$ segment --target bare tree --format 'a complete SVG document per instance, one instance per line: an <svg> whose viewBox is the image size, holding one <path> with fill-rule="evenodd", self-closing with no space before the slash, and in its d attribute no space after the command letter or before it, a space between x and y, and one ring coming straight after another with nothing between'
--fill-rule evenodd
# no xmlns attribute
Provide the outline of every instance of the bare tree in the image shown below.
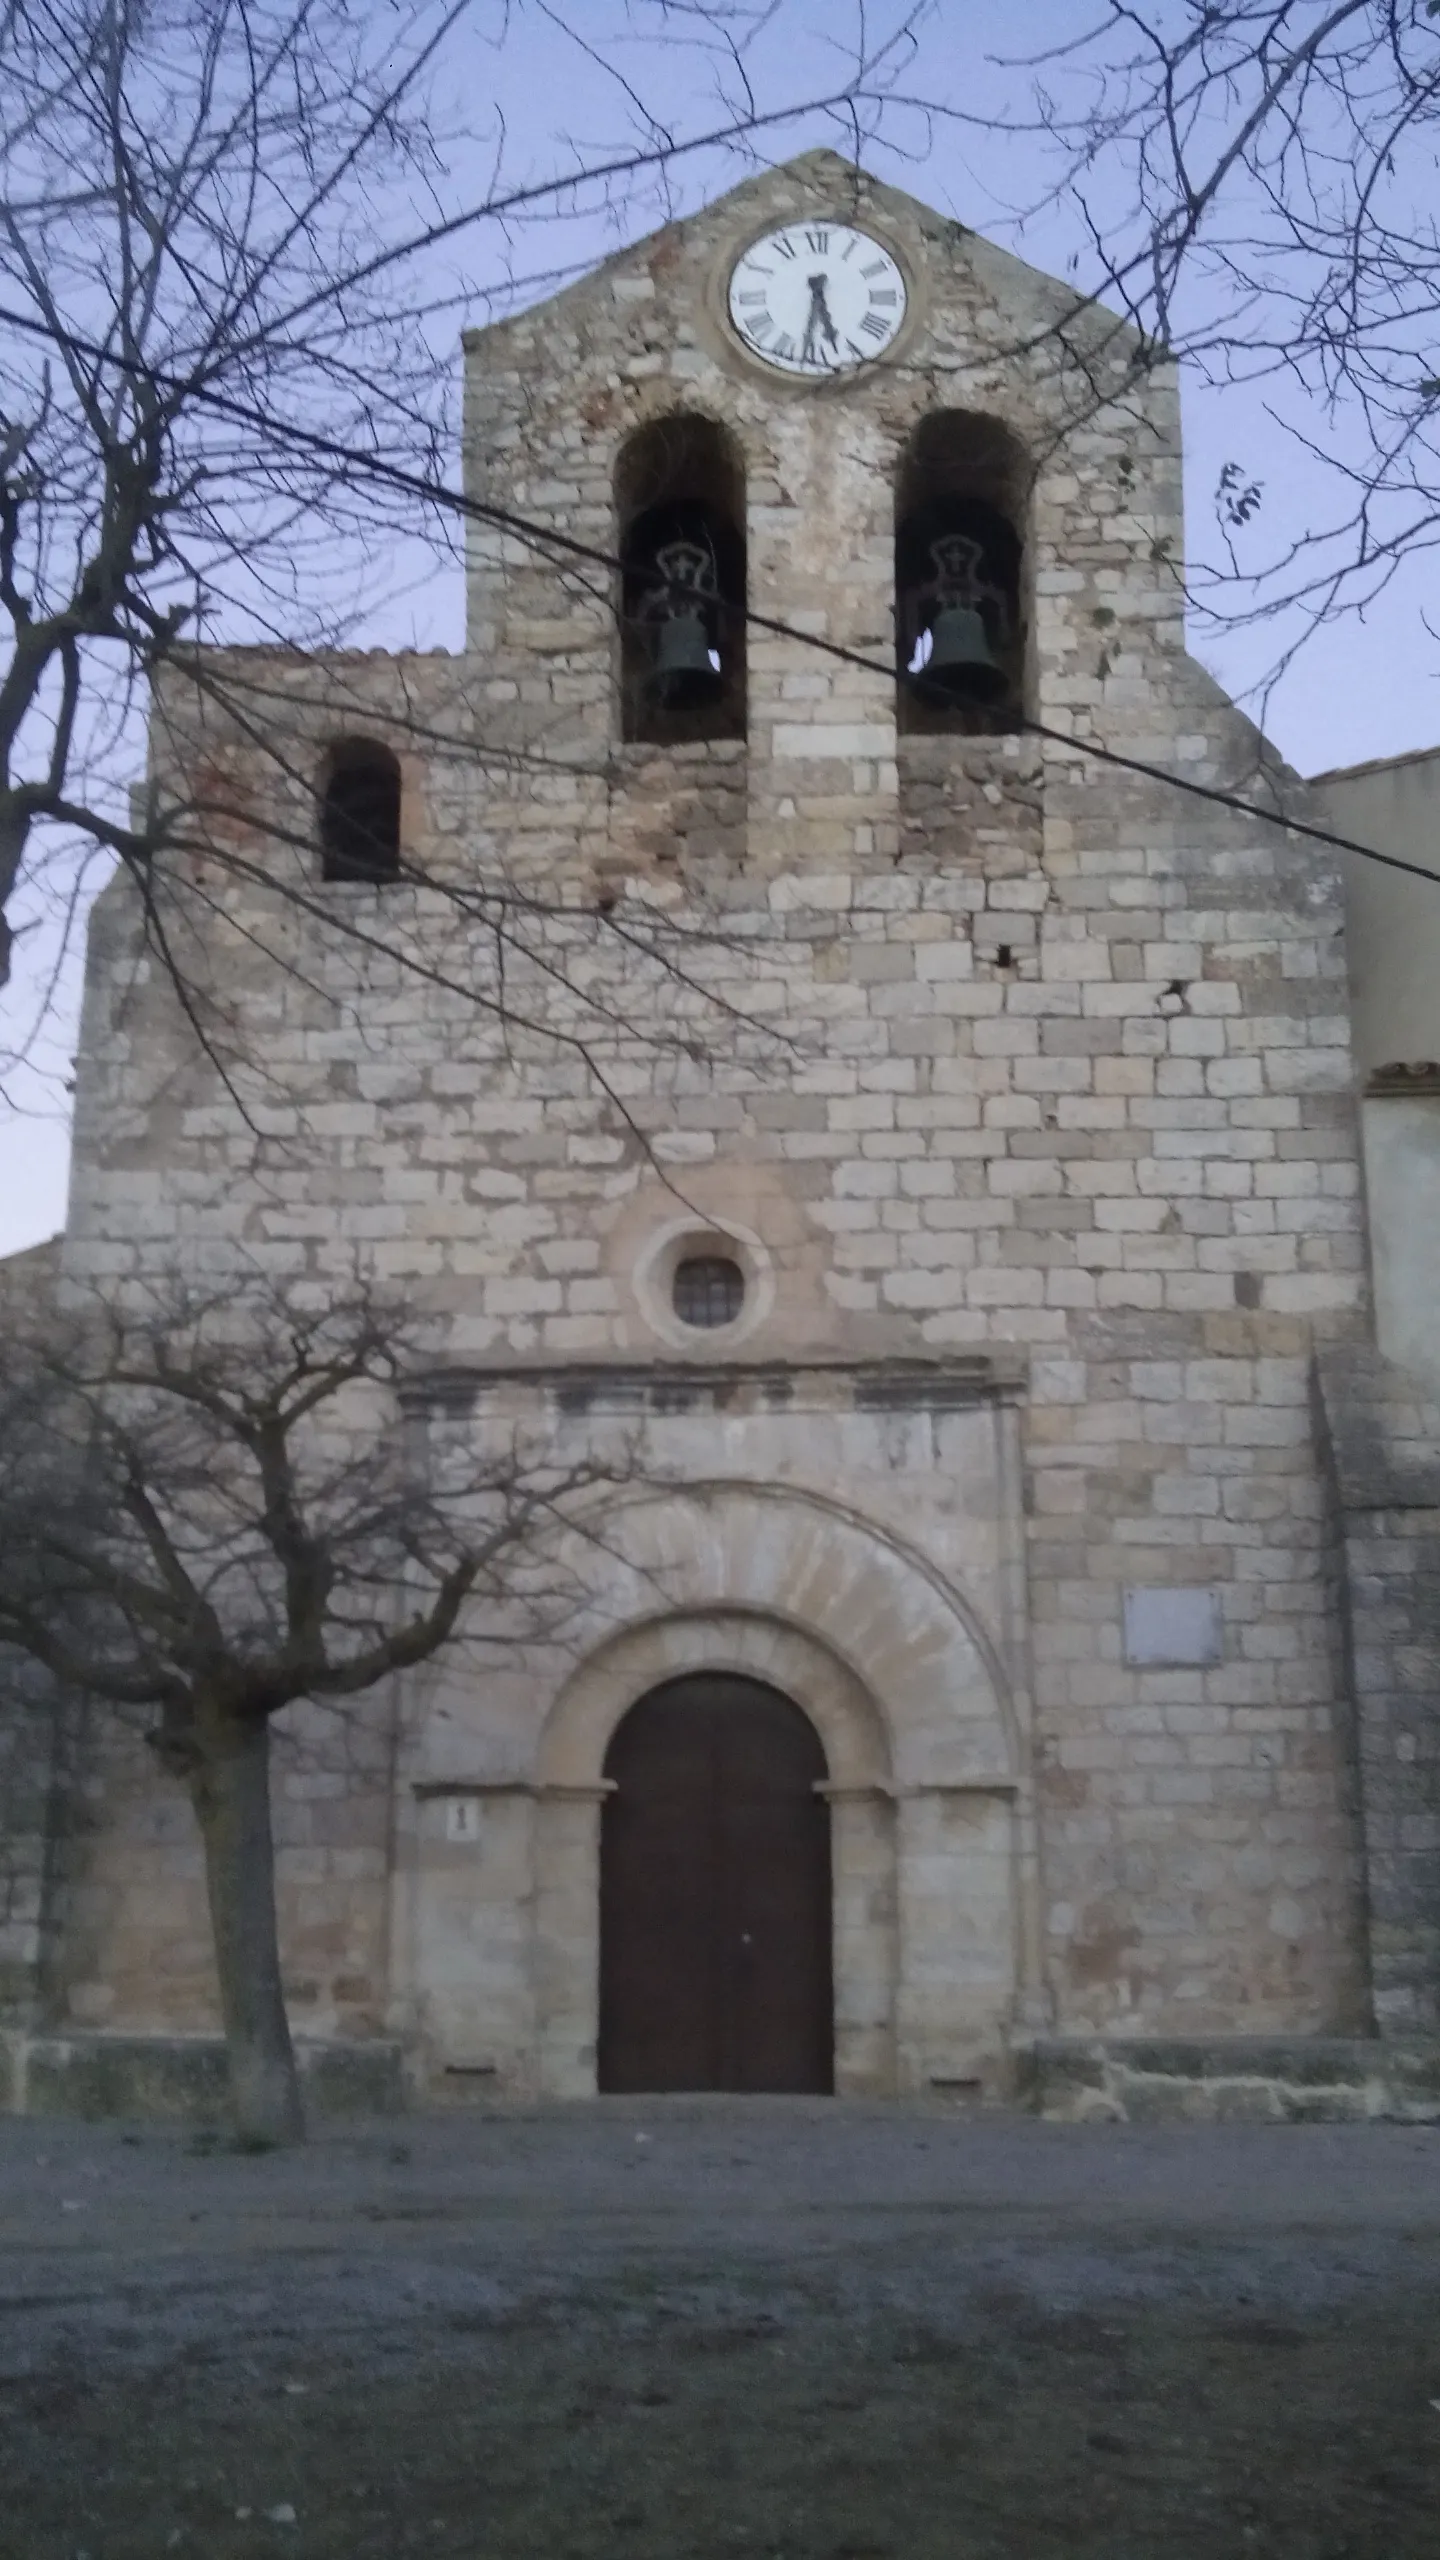
<svg viewBox="0 0 1440 2560"><path fill-rule="evenodd" d="M1274 622L1280 664L1320 621L1365 605L1440 538L1440 236L1433 205L1440 131L1440 4L1435 0L1104 0L1062 45L1028 61L1034 88L1009 128L1059 152L1047 200L1081 217L1072 268L1138 330L1132 361L1143 370L1161 353L1180 359L1194 379L1244 398L1214 493L1214 538L1191 572L1191 596L1220 623Z"/></svg>
<svg viewBox="0 0 1440 2560"><path fill-rule="evenodd" d="M10 1336L0 1354L0 1641L64 1686L142 1724L161 1765L187 1789L200 1828L236 2125L249 2140L292 2141L303 2129L278 1956L269 1776L271 1724L288 1706L356 1700L456 1641L463 1617L552 1625L568 1603L564 1582L546 1579L545 1542L596 1478L514 1438L491 1458L464 1458L458 1471L432 1468L395 1400L418 1345L403 1323L367 1293L319 1308L293 1293L248 1283L202 1300L172 1299L138 1315L96 1304L78 1322Z"/></svg>
<svg viewBox="0 0 1440 2560"><path fill-rule="evenodd" d="M443 497L455 323L477 304L492 315L566 279L563 264L528 273L515 251L534 226L585 211L620 235L669 210L672 171L691 154L752 159L761 142L819 114L836 120L854 148L875 125L923 8L908 0L855 10L853 43L825 94L763 100L750 82L751 49L782 12L776 0L626 0L619 30L694 52L714 103L682 134L647 105L624 49L603 43L597 12L548 0L407 0L383 12L343 0L11 0L0 9L0 594L8 662L0 662L0 982L7 960L3 915L28 877L64 908L96 864L121 863L134 879L157 955L189 995L175 905L189 889L197 851L223 871L236 854L225 807L118 793L157 673L198 642L259 642L292 651L339 644L452 553L456 519ZM499 122L474 130L434 102L447 65L449 96L474 93L474 63L528 19L569 39L594 111L624 113L623 138L606 147L557 137L550 171L511 181ZM233 663L223 681L229 709L259 733L267 717ZM257 859L278 897L292 884L288 847ZM456 754L485 754L485 734L463 719L448 743ZM544 766L544 740L505 752Z"/></svg>

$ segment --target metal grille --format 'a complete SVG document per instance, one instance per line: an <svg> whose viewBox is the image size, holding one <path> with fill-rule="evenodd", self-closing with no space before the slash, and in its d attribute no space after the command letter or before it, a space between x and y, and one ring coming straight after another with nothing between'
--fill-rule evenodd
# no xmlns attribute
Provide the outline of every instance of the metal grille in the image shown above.
<svg viewBox="0 0 1440 2560"><path fill-rule="evenodd" d="M673 1301L675 1312L683 1323L699 1328L714 1328L728 1325L738 1317L744 1299L745 1279L738 1264L725 1256L690 1256L680 1262L674 1274Z"/></svg>

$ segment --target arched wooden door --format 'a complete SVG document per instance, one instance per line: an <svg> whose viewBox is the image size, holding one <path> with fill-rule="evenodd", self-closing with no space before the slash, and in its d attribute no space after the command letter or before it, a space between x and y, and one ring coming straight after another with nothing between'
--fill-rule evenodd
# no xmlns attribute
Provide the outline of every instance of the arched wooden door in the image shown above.
<svg viewBox="0 0 1440 2560"><path fill-rule="evenodd" d="M696 1675L665 1683L636 1704L613 1735L604 1773L615 1785L602 1814L599 2081L605 2091L706 2090L828 2092L834 2087L829 1811L815 1785L828 1775L822 1746L806 1715L780 1693L756 1681L724 1675Z"/></svg>

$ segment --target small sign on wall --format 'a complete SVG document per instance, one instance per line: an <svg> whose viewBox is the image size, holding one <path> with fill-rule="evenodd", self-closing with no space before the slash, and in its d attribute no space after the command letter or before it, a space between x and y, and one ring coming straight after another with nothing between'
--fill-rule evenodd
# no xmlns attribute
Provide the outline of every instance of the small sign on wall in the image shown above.
<svg viewBox="0 0 1440 2560"><path fill-rule="evenodd" d="M481 1829L481 1803L478 1796L457 1795L446 1798L445 1817L445 1834L447 1841L467 1845L479 1844Z"/></svg>
<svg viewBox="0 0 1440 2560"><path fill-rule="evenodd" d="M1209 1667L1223 1659L1223 1627L1218 1590L1207 1586L1131 1587L1123 1591L1123 1635L1125 1663L1131 1667Z"/></svg>

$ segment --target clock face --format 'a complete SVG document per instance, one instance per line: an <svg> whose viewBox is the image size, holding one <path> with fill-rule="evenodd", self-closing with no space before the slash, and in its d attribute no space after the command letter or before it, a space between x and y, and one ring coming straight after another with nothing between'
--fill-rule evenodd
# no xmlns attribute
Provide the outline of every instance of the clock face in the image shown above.
<svg viewBox="0 0 1440 2560"><path fill-rule="evenodd" d="M885 353L895 339L906 313L905 279L893 257L874 238L846 223L820 218L773 229L744 252L731 273L728 302L732 325L749 350L777 369L807 378L844 373Z"/></svg>

